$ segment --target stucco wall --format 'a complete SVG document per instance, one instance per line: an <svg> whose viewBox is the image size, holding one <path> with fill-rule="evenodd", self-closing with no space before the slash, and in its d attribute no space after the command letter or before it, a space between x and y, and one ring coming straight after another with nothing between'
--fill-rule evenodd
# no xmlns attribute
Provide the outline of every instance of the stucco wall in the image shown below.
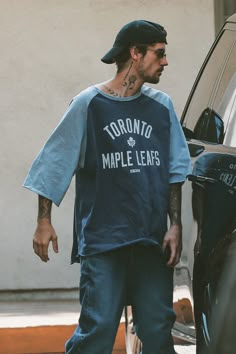
<svg viewBox="0 0 236 354"><path fill-rule="evenodd" d="M1 94L0 117L1 147L0 166L1 195L0 202L1 211L0 230L0 290L50 288L69 288L78 286L79 266L70 266L70 253L72 240L73 184L69 190L60 208L53 207L54 226L58 234L60 252L57 256L50 251L51 261L44 265L32 252L32 236L36 225L37 203L36 195L23 189L21 185L33 159L61 117L72 97L87 86L110 78L115 71L115 67L106 65L100 62L100 58L112 45L115 34L123 24L134 19L142 18L162 23L168 31L168 46L167 50L169 65L164 74L158 87L171 95L178 113L180 114L199 67L214 38L213 0L137 0L133 1L115 0L0 0L0 40L1 44L0 67L0 84Z"/></svg>

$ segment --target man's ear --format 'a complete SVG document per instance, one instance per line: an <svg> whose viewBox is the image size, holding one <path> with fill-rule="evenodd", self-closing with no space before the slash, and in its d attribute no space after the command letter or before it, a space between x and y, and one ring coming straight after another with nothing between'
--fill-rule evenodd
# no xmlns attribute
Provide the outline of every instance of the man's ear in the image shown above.
<svg viewBox="0 0 236 354"><path fill-rule="evenodd" d="M130 55L132 60L137 61L140 56L141 53L138 51L137 47L134 46L130 48Z"/></svg>

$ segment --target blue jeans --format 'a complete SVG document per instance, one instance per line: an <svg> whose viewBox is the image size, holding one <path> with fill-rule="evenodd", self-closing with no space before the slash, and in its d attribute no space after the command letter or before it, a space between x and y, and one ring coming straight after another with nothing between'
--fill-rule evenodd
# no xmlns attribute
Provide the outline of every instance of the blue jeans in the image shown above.
<svg viewBox="0 0 236 354"><path fill-rule="evenodd" d="M168 268L164 263L160 249L155 246L142 246L137 244L101 254L82 258L81 267L80 290L81 313L78 326L71 338L66 342L66 354L111 354L120 320L125 305L131 304L133 313L133 319L136 331L143 344L142 354L175 354L171 333L175 317L172 307L173 299L173 269Z"/></svg>

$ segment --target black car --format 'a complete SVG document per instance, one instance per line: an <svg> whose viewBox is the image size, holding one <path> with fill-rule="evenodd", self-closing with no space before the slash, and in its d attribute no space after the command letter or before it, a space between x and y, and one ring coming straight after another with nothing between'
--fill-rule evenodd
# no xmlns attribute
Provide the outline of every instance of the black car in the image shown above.
<svg viewBox="0 0 236 354"><path fill-rule="evenodd" d="M236 353L236 337L232 330L236 324L236 309L232 301L236 302L236 266L236 221L236 14L228 19L215 41L198 75L182 115L181 122L188 144L192 161L192 174L183 186L183 209L182 213L183 225L183 249L181 259L175 270L175 281L174 304L177 314L177 318L173 331L174 336L197 344L197 354L204 353L209 350L211 354L231 354ZM128 337L133 340L127 342L128 348L127 352L140 353L141 344L134 335L130 335L128 326ZM222 332L225 336L228 332L227 346L222 338ZM233 337L235 337L235 344L232 350Z"/></svg>
<svg viewBox="0 0 236 354"><path fill-rule="evenodd" d="M220 290L223 286L225 293L229 291L225 287L223 276L225 267L231 253L236 235L236 101L236 14L228 19L212 47L204 63L195 83L183 113L181 123L187 139L192 161L193 172L183 189L183 251L180 264L176 268L176 290L184 285L188 287L189 304L193 304L197 346L197 353L204 353L214 337L215 325L210 321L222 321L217 316L222 305L219 301L225 301L220 297Z"/></svg>

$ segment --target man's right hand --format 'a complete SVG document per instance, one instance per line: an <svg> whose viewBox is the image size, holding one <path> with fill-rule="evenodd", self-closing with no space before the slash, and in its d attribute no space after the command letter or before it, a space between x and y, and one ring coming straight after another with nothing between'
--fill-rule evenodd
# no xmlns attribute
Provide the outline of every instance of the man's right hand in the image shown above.
<svg viewBox="0 0 236 354"><path fill-rule="evenodd" d="M42 219L38 220L38 225L35 232L33 240L33 248L36 255L38 255L43 262L47 262L49 260L48 253L48 249L50 241L52 242L52 247L55 253L59 253L58 247L57 236L55 231L49 220L45 218L46 219Z"/></svg>

